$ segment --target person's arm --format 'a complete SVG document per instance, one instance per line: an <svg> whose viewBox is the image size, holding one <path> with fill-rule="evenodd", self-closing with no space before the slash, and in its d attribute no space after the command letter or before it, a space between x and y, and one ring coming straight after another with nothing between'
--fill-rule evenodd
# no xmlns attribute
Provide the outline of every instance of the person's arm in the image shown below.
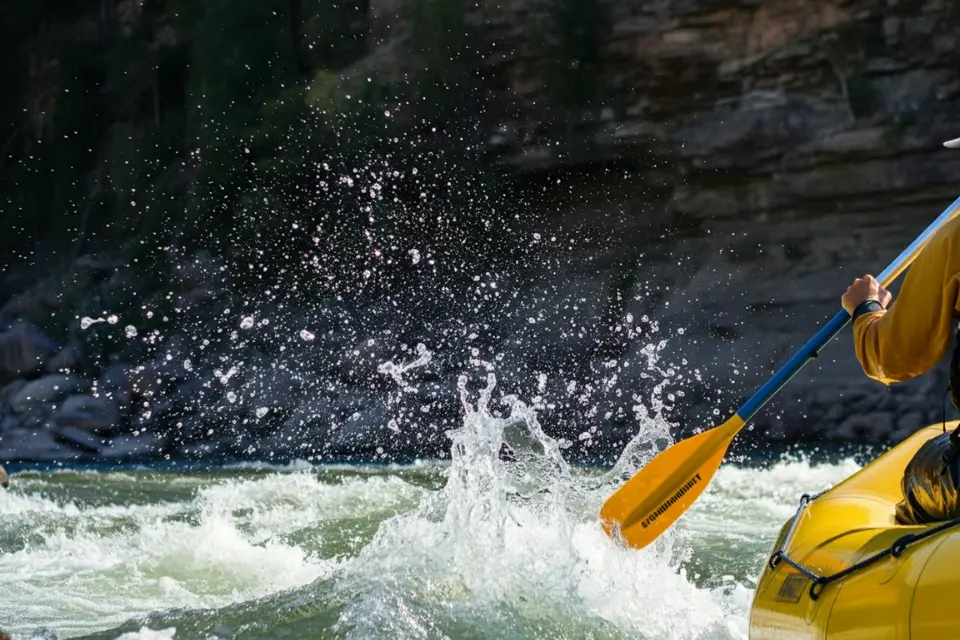
<svg viewBox="0 0 960 640"><path fill-rule="evenodd" d="M854 319L853 335L856 355L866 375L885 384L909 380L930 370L946 353L956 329L960 283L960 220L955 220L944 226L921 252L907 273L896 303L887 309L859 309L864 312ZM843 303L857 307L867 300L848 299L845 295Z"/></svg>

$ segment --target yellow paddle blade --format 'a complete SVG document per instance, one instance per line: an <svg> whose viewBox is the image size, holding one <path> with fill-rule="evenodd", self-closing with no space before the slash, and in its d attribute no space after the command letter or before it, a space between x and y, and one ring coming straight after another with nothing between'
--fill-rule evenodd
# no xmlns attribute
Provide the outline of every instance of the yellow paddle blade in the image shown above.
<svg viewBox="0 0 960 640"><path fill-rule="evenodd" d="M670 527L703 492L718 469L733 438L745 423L739 416L735 415L722 425L682 441L660 453L605 501L600 512L601 523L607 534L613 537L619 536L631 547L641 548L649 544Z"/></svg>

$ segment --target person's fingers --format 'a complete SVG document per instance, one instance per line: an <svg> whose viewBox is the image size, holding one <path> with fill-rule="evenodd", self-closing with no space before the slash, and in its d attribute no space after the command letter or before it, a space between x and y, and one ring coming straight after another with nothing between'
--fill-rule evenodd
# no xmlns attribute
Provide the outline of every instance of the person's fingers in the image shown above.
<svg viewBox="0 0 960 640"><path fill-rule="evenodd" d="M888 305L892 298L892 294L886 291L872 275L867 274L862 277L856 278L841 297L841 302L843 307L848 313L852 314L856 307L863 302L867 300L877 300L884 308Z"/></svg>
<svg viewBox="0 0 960 640"><path fill-rule="evenodd" d="M885 309L888 307L893 297L891 293L885 289L880 288L879 295L879 301L882 307Z"/></svg>

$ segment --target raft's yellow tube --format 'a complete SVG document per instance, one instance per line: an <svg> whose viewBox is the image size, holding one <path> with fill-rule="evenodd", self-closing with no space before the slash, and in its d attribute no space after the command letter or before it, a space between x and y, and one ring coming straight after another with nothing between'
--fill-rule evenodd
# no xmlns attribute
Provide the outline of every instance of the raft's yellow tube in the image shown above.
<svg viewBox="0 0 960 640"><path fill-rule="evenodd" d="M960 527L955 527L909 545L899 557L889 556L847 577L823 587L816 600L810 597L811 580L784 562L765 567L759 579L750 614L750 640L787 639L873 640L898 639L918 640L960 638ZM831 575L889 547L903 535L926 531L938 525L902 526L894 523L895 504L902 499L900 482L907 463L923 443L943 432L944 425L938 424L920 430L846 480L816 498L800 513L786 555L818 575ZM770 552L779 550L791 524L786 522ZM948 431L960 425L960 421L946 423Z"/></svg>

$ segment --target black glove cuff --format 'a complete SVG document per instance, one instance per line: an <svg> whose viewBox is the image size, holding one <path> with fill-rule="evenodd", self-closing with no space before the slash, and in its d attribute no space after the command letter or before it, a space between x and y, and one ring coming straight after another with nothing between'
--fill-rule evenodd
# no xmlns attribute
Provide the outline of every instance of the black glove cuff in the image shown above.
<svg viewBox="0 0 960 640"><path fill-rule="evenodd" d="M854 321L861 315L878 311L883 310L882 305L876 300L866 300L858 305L851 316Z"/></svg>

